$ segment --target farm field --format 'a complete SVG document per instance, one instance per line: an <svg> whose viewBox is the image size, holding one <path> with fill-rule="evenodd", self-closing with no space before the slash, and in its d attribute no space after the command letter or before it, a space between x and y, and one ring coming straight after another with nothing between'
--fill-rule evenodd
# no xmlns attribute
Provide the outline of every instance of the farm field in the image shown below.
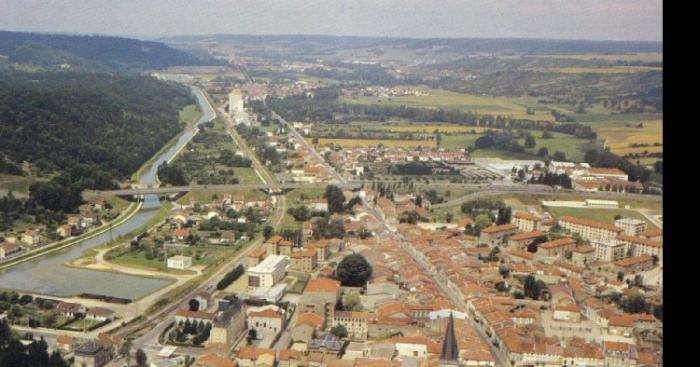
<svg viewBox="0 0 700 367"><path fill-rule="evenodd" d="M412 88L417 90L429 94L425 96L373 97L374 96L346 97L341 98L341 103L393 105L394 106L404 105L414 107L427 107L453 109L457 109L479 113L508 116L516 118L551 121L555 120L548 110L535 110L535 114L531 115L527 114L527 105L536 103L534 99L528 98L517 98L480 96L430 88Z"/></svg>
<svg viewBox="0 0 700 367"><path fill-rule="evenodd" d="M549 72L569 74L583 74L587 73L598 74L618 74L633 73L653 71L660 71L663 69L659 67L637 66L614 66L610 67L563 67L539 68L525 69L538 72Z"/></svg>
<svg viewBox="0 0 700 367"><path fill-rule="evenodd" d="M612 152L622 156L629 154L641 153L645 151L650 153L663 152L663 145L654 146L654 144L663 144L663 122L660 116L656 115L646 114L615 115L601 114L588 114L577 116L577 120L594 128L598 134L600 142L605 141L606 146L610 148ZM654 157L640 158L641 164L651 164L660 159ZM647 144L650 146L634 147L629 146L634 143L640 144Z"/></svg>
<svg viewBox="0 0 700 367"><path fill-rule="evenodd" d="M593 53L571 54L545 55L538 55L534 57L564 58L586 60L601 59L611 61L631 61L654 62L659 62L663 61L663 53L646 52L648 53L634 53L612 54L597 54Z"/></svg>

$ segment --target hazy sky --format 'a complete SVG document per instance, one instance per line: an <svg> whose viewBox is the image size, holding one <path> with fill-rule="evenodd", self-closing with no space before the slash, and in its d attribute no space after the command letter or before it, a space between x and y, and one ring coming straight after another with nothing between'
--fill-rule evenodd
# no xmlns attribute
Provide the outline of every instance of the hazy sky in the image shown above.
<svg viewBox="0 0 700 367"><path fill-rule="evenodd" d="M235 34L322 34L405 37L501 37L615 40L662 40L662 0L352 0L102 0L0 0L0 30L87 33L151 36L224 33Z"/></svg>

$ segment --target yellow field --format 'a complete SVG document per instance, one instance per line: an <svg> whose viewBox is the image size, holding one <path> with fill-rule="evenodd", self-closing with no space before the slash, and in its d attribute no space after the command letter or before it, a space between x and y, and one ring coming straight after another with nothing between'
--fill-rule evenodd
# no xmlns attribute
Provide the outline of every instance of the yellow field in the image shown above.
<svg viewBox="0 0 700 367"><path fill-rule="evenodd" d="M640 153L644 151L653 152L662 152L663 146L653 146L654 143L663 143L663 125L661 120L653 120L651 121L643 121L644 128L628 127L604 127L596 129L601 139L605 140L607 146L609 146L612 152L622 155L630 153ZM647 147L629 147L634 143L644 143L652 145Z"/></svg>
<svg viewBox="0 0 700 367"><path fill-rule="evenodd" d="M382 145L385 147L390 147L413 148L421 146L421 147L432 148L436 146L435 140L379 140L357 139L324 138L319 138L319 145L327 145L332 144L339 145L343 147L366 147ZM311 138L306 140L311 144Z"/></svg>

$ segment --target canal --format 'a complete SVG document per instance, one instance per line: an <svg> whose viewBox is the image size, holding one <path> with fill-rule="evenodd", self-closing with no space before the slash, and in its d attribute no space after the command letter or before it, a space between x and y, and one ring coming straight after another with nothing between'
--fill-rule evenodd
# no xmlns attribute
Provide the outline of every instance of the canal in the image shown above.
<svg viewBox="0 0 700 367"><path fill-rule="evenodd" d="M148 278L123 274L67 267L62 264L80 257L85 250L105 243L118 236L127 234L145 224L157 214L160 204L156 195L147 195L144 199L144 206L128 220L108 231L70 247L11 267L0 272L0 287L20 291L44 294L60 297L74 296L83 293L112 296L121 298L136 299L153 292L169 284L169 280ZM160 154L153 164L139 178L140 184L151 185L156 183L157 167L174 156L194 136L197 126L182 132L176 143ZM196 126L214 119L216 113L200 89L192 88L202 114Z"/></svg>

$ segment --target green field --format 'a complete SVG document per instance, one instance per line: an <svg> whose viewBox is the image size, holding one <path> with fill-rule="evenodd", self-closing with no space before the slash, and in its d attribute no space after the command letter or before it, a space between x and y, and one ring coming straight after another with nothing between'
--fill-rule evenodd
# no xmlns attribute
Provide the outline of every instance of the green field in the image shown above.
<svg viewBox="0 0 700 367"><path fill-rule="evenodd" d="M593 147L589 140L582 139L578 139L570 135L559 133L552 133L553 138L549 139L540 139L541 133L536 131L530 131L536 141L536 146L533 148L526 148L524 153L517 153L505 151L489 149L477 149L472 153L472 157L495 157L505 159L543 159L537 155L538 150L544 146L548 149L550 156L559 151L566 155L567 160L579 161L583 161L585 152ZM484 134L455 134L442 136L442 140L441 147L448 149L459 149L474 146L474 142ZM524 146L524 139L519 139L518 142Z"/></svg>
<svg viewBox="0 0 700 367"><path fill-rule="evenodd" d="M397 106L402 105L417 107L424 107L456 109L484 114L502 115L517 118L552 121L554 117L547 111L537 109L533 115L527 114L527 104L537 104L533 98L522 98L479 96L424 87L411 87L409 88L428 94L423 96L376 97L372 96L344 97L341 99L341 103L358 104L373 104Z"/></svg>
<svg viewBox="0 0 700 367"><path fill-rule="evenodd" d="M654 224L647 220L643 215L636 211L624 209L600 209L578 208L554 207L547 207L546 209L553 217L558 218L564 216L570 216L592 220L608 224L613 224L615 219L613 218L617 215L627 218L632 218L646 221L648 224L648 228L653 229L657 228Z"/></svg>
<svg viewBox="0 0 700 367"><path fill-rule="evenodd" d="M255 172L253 168L247 167L234 167L235 176L239 179L239 184L253 184L262 183L259 177Z"/></svg>

